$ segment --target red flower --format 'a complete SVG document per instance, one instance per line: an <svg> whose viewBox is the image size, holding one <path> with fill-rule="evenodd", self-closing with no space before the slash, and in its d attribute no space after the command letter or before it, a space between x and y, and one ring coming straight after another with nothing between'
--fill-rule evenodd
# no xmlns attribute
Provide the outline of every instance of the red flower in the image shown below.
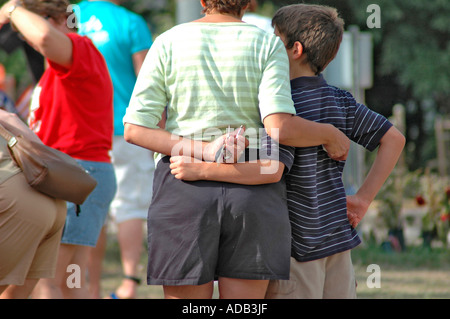
<svg viewBox="0 0 450 319"><path fill-rule="evenodd" d="M421 206L425 205L426 203L426 202L422 195L417 195L415 198L418 205Z"/></svg>
<svg viewBox="0 0 450 319"><path fill-rule="evenodd" d="M448 200L449 198L450 200L450 186L447 186L445 192Z"/></svg>
<svg viewBox="0 0 450 319"><path fill-rule="evenodd" d="M450 215L448 214L442 214L440 217L441 221L445 222L446 221L450 219Z"/></svg>

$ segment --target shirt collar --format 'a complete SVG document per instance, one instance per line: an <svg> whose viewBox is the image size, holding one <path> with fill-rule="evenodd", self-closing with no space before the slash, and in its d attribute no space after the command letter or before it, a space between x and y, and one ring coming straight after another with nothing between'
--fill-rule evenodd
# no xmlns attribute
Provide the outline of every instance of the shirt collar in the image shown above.
<svg viewBox="0 0 450 319"><path fill-rule="evenodd" d="M309 76L299 77L291 80L291 87L293 88L301 86L322 86L327 84L325 78L324 80L323 74L319 74L318 76Z"/></svg>

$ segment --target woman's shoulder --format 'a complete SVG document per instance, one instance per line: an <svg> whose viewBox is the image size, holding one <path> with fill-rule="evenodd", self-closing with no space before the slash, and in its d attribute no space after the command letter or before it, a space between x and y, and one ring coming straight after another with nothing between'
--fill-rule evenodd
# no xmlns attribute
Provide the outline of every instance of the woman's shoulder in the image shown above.
<svg viewBox="0 0 450 319"><path fill-rule="evenodd" d="M99 60L97 59L104 60L103 56L93 42L89 37L72 32L72 33L65 34L71 39L74 48L73 51L74 56L74 60L81 56L84 59L88 60L92 59Z"/></svg>

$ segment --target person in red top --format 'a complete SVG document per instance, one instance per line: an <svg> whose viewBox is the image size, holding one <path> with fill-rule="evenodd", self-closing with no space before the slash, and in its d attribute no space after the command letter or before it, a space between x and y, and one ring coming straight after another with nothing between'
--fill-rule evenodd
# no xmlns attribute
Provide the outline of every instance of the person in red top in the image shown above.
<svg viewBox="0 0 450 319"><path fill-rule="evenodd" d="M100 162L110 162L109 152L111 148L113 132L112 96L113 92L112 83L108 73L105 69L105 63L103 57L93 45L90 39L70 32L67 36L72 43L74 54L71 68L67 69L48 59L49 67L40 80L33 94L29 121L30 127L41 139L45 144L64 152L77 159Z"/></svg>
<svg viewBox="0 0 450 319"><path fill-rule="evenodd" d="M67 203L67 216L59 250L58 265L55 278L41 279L36 288L33 297L42 298L88 298L89 294L84 283L84 279L90 247L95 247L116 189L116 182L113 168L109 154L112 146L113 126L113 87L107 67L102 55L88 38L80 36L71 26L75 24L73 12L67 12L70 4L67 0L11 0L0 8L0 23L10 22L23 36L28 43L45 57L48 66L34 91L31 103L29 123L31 128L46 145L57 149L75 158L99 182L96 188L81 206L81 213L77 216L74 203ZM67 284L71 271L78 276L73 278L73 287Z"/></svg>

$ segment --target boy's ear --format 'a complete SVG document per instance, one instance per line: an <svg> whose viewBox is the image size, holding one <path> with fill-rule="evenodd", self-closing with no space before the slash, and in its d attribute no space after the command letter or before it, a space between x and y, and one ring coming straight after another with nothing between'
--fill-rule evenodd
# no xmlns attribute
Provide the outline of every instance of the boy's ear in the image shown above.
<svg viewBox="0 0 450 319"><path fill-rule="evenodd" d="M303 52L303 45L298 41L296 41L293 46L292 51L292 57L296 60L300 58L302 56Z"/></svg>

